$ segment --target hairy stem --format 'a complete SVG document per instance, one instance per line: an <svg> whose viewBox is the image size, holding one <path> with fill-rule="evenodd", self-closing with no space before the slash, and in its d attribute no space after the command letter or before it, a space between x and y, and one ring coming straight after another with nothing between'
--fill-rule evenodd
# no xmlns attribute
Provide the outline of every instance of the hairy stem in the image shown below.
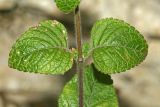
<svg viewBox="0 0 160 107"><path fill-rule="evenodd" d="M81 19L79 7L78 6L75 10L74 17L75 15L75 26L76 36L77 44L78 56L77 65L78 79L79 93L79 107L83 107L83 62L82 47L82 34L81 23Z"/></svg>

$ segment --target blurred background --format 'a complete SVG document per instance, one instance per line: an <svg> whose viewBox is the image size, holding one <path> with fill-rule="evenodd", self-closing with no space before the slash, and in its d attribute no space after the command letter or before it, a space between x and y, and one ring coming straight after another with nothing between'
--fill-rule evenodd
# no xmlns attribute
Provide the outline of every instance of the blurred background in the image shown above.
<svg viewBox="0 0 160 107"><path fill-rule="evenodd" d="M8 105L5 107L57 107L57 96L59 96L66 79L59 75L55 76L44 75L40 74L35 74L19 72L15 70L9 68L7 64L8 56L11 47L17 38L25 31L30 27L38 24L40 21L48 19L55 19L62 22L66 26L69 33L69 43L70 47L75 47L74 29L73 18L73 14L64 14L58 10L53 0L0 0L0 107L4 107L4 105ZM126 21L134 26L144 35L148 42L149 46L149 52L147 57L145 61L139 66L124 73L112 75L112 77L114 80L114 85L117 90L117 92L120 104L120 107L160 107L160 0L82 0L81 5L81 10L83 30L83 37L84 41L89 40L90 36L90 31L94 22L98 19L106 17L113 17L122 19Z"/></svg>

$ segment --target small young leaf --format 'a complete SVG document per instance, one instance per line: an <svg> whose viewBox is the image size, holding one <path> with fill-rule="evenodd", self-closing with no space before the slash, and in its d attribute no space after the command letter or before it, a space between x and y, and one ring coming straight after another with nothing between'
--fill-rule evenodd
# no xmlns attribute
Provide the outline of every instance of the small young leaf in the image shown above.
<svg viewBox="0 0 160 107"><path fill-rule="evenodd" d="M85 59L89 56L90 48L90 44L88 43L84 43L83 46L82 51L84 59Z"/></svg>
<svg viewBox="0 0 160 107"><path fill-rule="evenodd" d="M13 46L9 56L9 65L12 69L13 68L17 69L21 71L38 73L51 74L63 74L63 73L71 68L73 62L72 59L72 55L67 48L67 32L64 26L60 23L56 21L48 20L50 21L44 21L39 24L39 26L31 28L22 35L16 42Z"/></svg>
<svg viewBox="0 0 160 107"><path fill-rule="evenodd" d="M143 36L133 27L123 21L116 19L110 18L106 18L108 19L103 19L96 22L93 27L91 33L92 43L93 53L92 55L94 62L95 65L98 70L106 74L118 73L119 72L125 71L131 68L132 68L142 62L145 58L148 52L148 46Z"/></svg>
<svg viewBox="0 0 160 107"><path fill-rule="evenodd" d="M55 1L58 8L65 13L70 13L71 12L79 5L80 1L81 0L57 0Z"/></svg>
<svg viewBox="0 0 160 107"><path fill-rule="evenodd" d="M97 71L94 67L90 65L85 68L84 77L84 82L83 80L84 86L84 107L118 107L118 104L116 94L112 84L114 82L110 79L112 78L108 75L103 74ZM78 77L76 74L68 84L67 82L67 84L63 90L63 91L59 99L59 107L78 107L78 87L77 85L78 81Z"/></svg>
<svg viewBox="0 0 160 107"><path fill-rule="evenodd" d="M76 62L78 58L78 53L77 49L73 48L72 47L71 51L73 55L73 58Z"/></svg>

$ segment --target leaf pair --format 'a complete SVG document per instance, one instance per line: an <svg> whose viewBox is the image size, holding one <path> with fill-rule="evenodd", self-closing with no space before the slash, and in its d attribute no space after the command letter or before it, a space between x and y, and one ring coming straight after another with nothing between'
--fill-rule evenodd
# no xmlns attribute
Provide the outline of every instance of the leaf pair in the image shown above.
<svg viewBox="0 0 160 107"><path fill-rule="evenodd" d="M36 27L31 28L22 35L16 42L12 48L9 58L9 67L17 69L21 71L50 74L63 74L71 68L73 63L74 55L76 53L69 50L67 44L67 32L64 26L60 23L56 21L48 20L50 21L43 21ZM103 19L96 22L93 27L91 33L91 46L86 45L86 50L83 51L83 55L88 57L91 55L95 66L98 70L105 74L111 74L119 72L125 71L135 66L144 60L146 56L148 51L148 47L146 42L143 37L135 28L124 22L120 20L111 18L106 18L108 19ZM88 52L85 51L88 50Z"/></svg>

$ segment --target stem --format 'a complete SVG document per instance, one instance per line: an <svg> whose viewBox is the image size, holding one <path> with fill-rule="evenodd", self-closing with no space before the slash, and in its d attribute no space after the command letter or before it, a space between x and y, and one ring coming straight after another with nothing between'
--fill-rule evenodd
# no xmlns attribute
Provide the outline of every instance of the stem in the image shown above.
<svg viewBox="0 0 160 107"><path fill-rule="evenodd" d="M76 36L77 44L78 56L77 65L78 79L79 94L79 107L83 107L83 62L82 47L82 37L81 22L81 17L79 8L78 6L75 10L74 17L75 15L75 26Z"/></svg>
<svg viewBox="0 0 160 107"><path fill-rule="evenodd" d="M82 37L81 24L81 18L79 8L78 6L75 11L75 24L76 36L77 42L78 56L78 61L82 61L81 62L83 61L82 52Z"/></svg>

